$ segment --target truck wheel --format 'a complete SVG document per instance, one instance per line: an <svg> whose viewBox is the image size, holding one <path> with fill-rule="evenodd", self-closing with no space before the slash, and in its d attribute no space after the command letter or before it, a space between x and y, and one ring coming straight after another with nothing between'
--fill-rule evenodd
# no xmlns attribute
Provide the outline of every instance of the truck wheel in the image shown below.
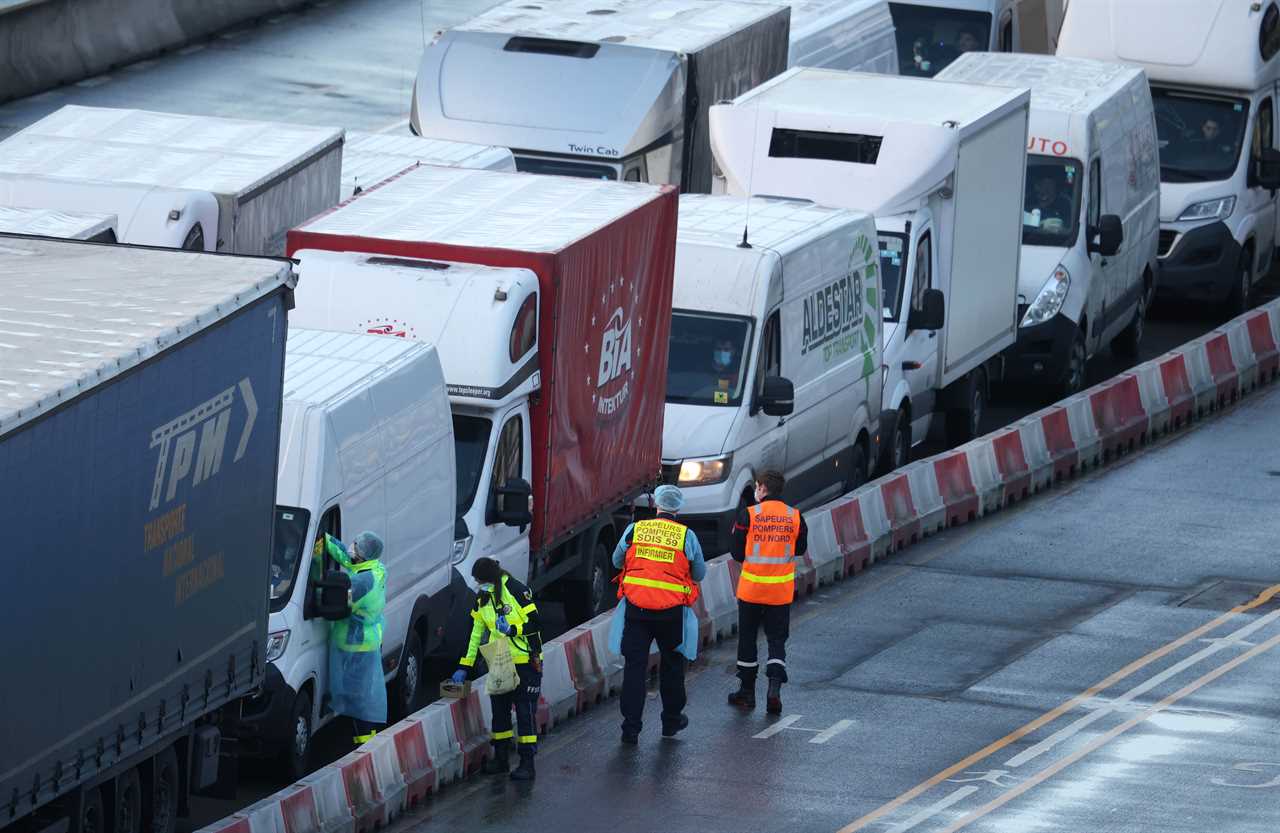
<svg viewBox="0 0 1280 833"><path fill-rule="evenodd" d="M1066 367L1059 388L1059 394L1063 397L1071 396L1082 389L1086 378L1086 351L1083 334L1077 329L1070 346Z"/></svg>
<svg viewBox="0 0 1280 833"><path fill-rule="evenodd" d="M608 594L609 586L609 550L603 539L597 538L592 554L589 577L586 581L576 582L570 587L565 603L566 612L571 626L587 621L610 607Z"/></svg>
<svg viewBox="0 0 1280 833"><path fill-rule="evenodd" d="M281 755L281 763L291 783L310 773L309 767L312 733L312 701L308 691L301 691L295 700L289 722L287 744Z"/></svg>
<svg viewBox="0 0 1280 833"><path fill-rule="evenodd" d="M903 409L896 412L893 428L889 443L884 446L881 453L880 468L884 474L906 465L910 460L911 448L911 427L907 410Z"/></svg>
<svg viewBox="0 0 1280 833"><path fill-rule="evenodd" d="M134 767L116 778L115 824L112 833L141 833L142 825L142 787L138 771Z"/></svg>
<svg viewBox="0 0 1280 833"><path fill-rule="evenodd" d="M417 711L421 697L421 685L423 661L423 648L420 637L415 629L411 629L408 635L400 669L394 684L393 714L392 723Z"/></svg>
<svg viewBox="0 0 1280 833"><path fill-rule="evenodd" d="M980 435L982 423L985 416L986 392L986 384L985 371L980 368L969 374L965 383L964 396L964 404L962 408L948 410L946 416L946 431L949 444L955 446L969 441Z"/></svg>
<svg viewBox="0 0 1280 833"><path fill-rule="evenodd" d="M849 473L844 482L843 486L845 493L853 492L867 481L867 452L861 442L855 442L851 455L851 463Z"/></svg>
<svg viewBox="0 0 1280 833"><path fill-rule="evenodd" d="M98 786L82 790L78 823L71 833L107 833L106 829L104 804L101 790Z"/></svg>
<svg viewBox="0 0 1280 833"><path fill-rule="evenodd" d="M1252 258L1250 253L1247 251L1242 254L1237 270L1237 277L1232 291L1228 298L1226 311L1229 316L1234 317L1248 311L1251 305L1251 293L1252 275L1251 264Z"/></svg>
<svg viewBox="0 0 1280 833"><path fill-rule="evenodd" d="M1134 358L1138 357L1145 327L1145 318L1147 310L1147 294L1144 290L1139 296L1133 319L1128 326L1112 343L1113 353L1122 358Z"/></svg>
<svg viewBox="0 0 1280 833"><path fill-rule="evenodd" d="M174 833L176 826L180 784L178 769L178 761L174 748L168 747L154 758L151 798L148 809L149 822L148 829L151 833Z"/></svg>

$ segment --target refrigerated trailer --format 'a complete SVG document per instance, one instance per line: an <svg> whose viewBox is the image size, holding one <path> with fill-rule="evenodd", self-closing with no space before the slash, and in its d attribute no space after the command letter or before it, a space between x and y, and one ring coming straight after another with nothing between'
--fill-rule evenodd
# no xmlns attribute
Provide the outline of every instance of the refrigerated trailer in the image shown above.
<svg viewBox="0 0 1280 833"><path fill-rule="evenodd" d="M117 220L114 215L60 210L0 206L0 233L22 234L109 243L117 242L116 228Z"/></svg>
<svg viewBox="0 0 1280 833"><path fill-rule="evenodd" d="M138 830L171 833L191 793L235 783L234 732L242 698L262 683L267 649L267 598L263 585L270 563L288 295L295 279L289 262L0 235L0 294L5 308L0 337L0 510L9 552L26 554L6 560L7 599L0 612L6 640L0 710L0 826L79 831Z"/></svg>
<svg viewBox="0 0 1280 833"><path fill-rule="evenodd" d="M409 135L347 131L342 160L342 176L341 199L346 199L418 164L513 172L517 169L510 149L497 146L423 138Z"/></svg>

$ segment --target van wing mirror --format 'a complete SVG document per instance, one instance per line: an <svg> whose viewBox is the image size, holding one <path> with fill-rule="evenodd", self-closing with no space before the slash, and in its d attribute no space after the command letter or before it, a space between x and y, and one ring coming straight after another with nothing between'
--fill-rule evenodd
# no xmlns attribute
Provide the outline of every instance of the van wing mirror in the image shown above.
<svg viewBox="0 0 1280 833"><path fill-rule="evenodd" d="M524 479L512 479L494 490L493 509L492 513L494 520L509 526L523 527L532 524L532 486Z"/></svg>
<svg viewBox="0 0 1280 833"><path fill-rule="evenodd" d="M764 378L758 402L761 410L768 416L788 416L794 411L794 385L789 379L778 376L769 376Z"/></svg>
<svg viewBox="0 0 1280 833"><path fill-rule="evenodd" d="M1259 187L1272 191L1280 190L1280 150L1268 148L1263 150L1260 155L1254 161L1254 183Z"/></svg>
<svg viewBox="0 0 1280 833"><path fill-rule="evenodd" d="M1113 256L1118 253L1123 242L1124 237L1122 220L1118 215L1108 214L1100 216L1098 227L1089 229L1089 243L1088 248L1090 253L1097 253L1105 257Z"/></svg>
<svg viewBox="0 0 1280 833"><path fill-rule="evenodd" d="M350 576L339 570L327 571L321 580L312 582L310 589L311 604L308 618L322 618L329 621L338 621L348 618L350 614L350 597L351 583Z"/></svg>
<svg viewBox="0 0 1280 833"><path fill-rule="evenodd" d="M923 294L920 309L912 308L908 317L908 330L918 330L935 331L943 328L945 321L945 298L940 289L927 289Z"/></svg>

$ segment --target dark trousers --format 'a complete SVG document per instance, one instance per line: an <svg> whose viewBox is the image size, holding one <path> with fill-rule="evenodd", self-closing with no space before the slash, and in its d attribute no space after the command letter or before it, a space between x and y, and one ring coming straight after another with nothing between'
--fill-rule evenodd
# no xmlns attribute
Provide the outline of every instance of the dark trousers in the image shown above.
<svg viewBox="0 0 1280 833"><path fill-rule="evenodd" d="M637 733L641 730L646 691L650 645L656 640L660 652L659 681L664 726L676 723L686 704L685 676L686 658L676 650L683 640L683 607L657 611L646 610L627 604L620 650L625 661L622 692L620 701L624 732Z"/></svg>
<svg viewBox="0 0 1280 833"><path fill-rule="evenodd" d="M541 674L540 665L536 668L532 662L516 666L520 681L519 687L510 692L491 696L492 713L491 736L494 742L515 740L522 754L532 754L536 752L537 741L536 712L540 696ZM515 708L517 735L512 731L512 709Z"/></svg>
<svg viewBox="0 0 1280 833"><path fill-rule="evenodd" d="M763 626L768 646L768 660L766 666L766 677L784 682L788 679L786 669L786 642L788 638L791 605L765 605L739 600L738 605L739 636L737 670L739 678L747 685L754 684L759 669L757 641L759 629Z"/></svg>
<svg viewBox="0 0 1280 833"><path fill-rule="evenodd" d="M382 726L382 724L360 720L356 718L352 718L353 726L353 737L357 743L363 742L360 738L365 738L376 733Z"/></svg>

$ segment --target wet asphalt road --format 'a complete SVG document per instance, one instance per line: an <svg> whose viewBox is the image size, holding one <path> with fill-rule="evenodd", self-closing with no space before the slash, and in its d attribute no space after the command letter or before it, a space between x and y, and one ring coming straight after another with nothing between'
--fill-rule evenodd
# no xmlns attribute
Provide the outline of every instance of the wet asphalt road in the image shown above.
<svg viewBox="0 0 1280 833"><path fill-rule="evenodd" d="M393 827L392 833L447 829L477 831L855 831L1222 831L1272 833L1280 819L1280 649L1280 604L1274 599L1231 613L1280 580L1280 514L1279 392L1273 389L1221 419L1011 511L941 535L799 605L793 623L783 718L738 713L723 702L733 685L733 645L717 647L689 676L691 727L674 740L660 739L655 700L639 748L621 747L616 699L555 730L544 741L536 787L520 790L505 779L472 780L450 789Z"/></svg>

